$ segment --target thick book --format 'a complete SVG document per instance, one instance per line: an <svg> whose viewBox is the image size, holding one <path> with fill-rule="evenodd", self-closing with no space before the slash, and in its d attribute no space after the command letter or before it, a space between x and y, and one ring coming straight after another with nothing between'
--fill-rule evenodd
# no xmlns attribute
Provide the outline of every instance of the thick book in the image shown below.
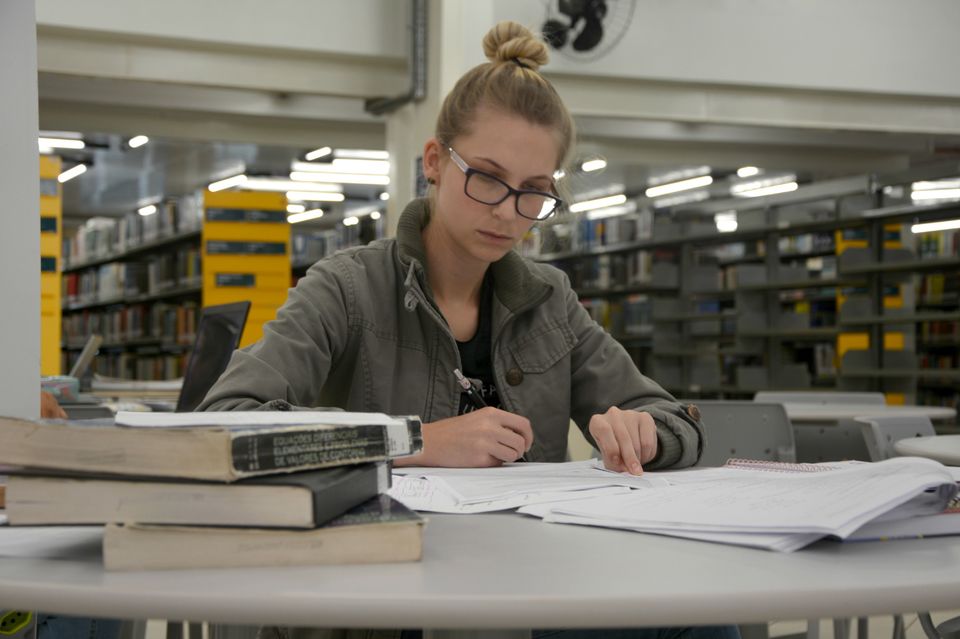
<svg viewBox="0 0 960 639"><path fill-rule="evenodd" d="M145 570L381 563L418 561L422 554L422 531L424 519L387 495L381 495L349 511L322 527L309 530L175 526L128 524L108 524L104 530L103 545L104 566L108 571Z"/></svg>
<svg viewBox="0 0 960 639"><path fill-rule="evenodd" d="M52 476L32 474L9 475L7 513L10 525L104 524L129 522L191 525L313 528L324 524L354 507L388 490L390 485L389 463L384 461L246 479L232 483L77 476Z"/></svg>
<svg viewBox="0 0 960 639"><path fill-rule="evenodd" d="M241 478L381 460L418 453L422 446L419 417L392 417L378 413L245 411L241 412L176 413L118 413L115 423L108 420L60 421L0 417L0 463L25 467L137 476L170 477L231 482Z"/></svg>

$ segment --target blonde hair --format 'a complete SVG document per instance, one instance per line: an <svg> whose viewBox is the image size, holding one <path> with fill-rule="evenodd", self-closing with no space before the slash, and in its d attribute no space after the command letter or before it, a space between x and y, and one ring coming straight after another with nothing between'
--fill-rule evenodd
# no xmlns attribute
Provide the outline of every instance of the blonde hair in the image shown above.
<svg viewBox="0 0 960 639"><path fill-rule="evenodd" d="M555 89L537 70L549 61L546 44L525 27L512 21L502 21L493 27L483 39L483 50L489 62L478 65L462 76L444 100L439 113L435 133L437 138L448 144L469 130L478 107L487 106L521 117L531 123L550 129L556 134L558 147L557 169L563 165L572 147L574 136L573 120Z"/></svg>

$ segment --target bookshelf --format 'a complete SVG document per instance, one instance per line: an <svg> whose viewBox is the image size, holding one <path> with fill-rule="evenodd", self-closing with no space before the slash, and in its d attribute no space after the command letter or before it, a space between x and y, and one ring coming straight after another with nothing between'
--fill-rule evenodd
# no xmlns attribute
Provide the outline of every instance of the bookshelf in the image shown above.
<svg viewBox="0 0 960 639"><path fill-rule="evenodd" d="M193 341L201 307L250 299L251 311L240 345L250 344L261 337L263 325L284 301L290 281L290 226L286 220L286 200L282 194L240 192L206 193L188 195L159 203L156 214L144 217L132 214L119 218L93 218L63 244L65 257L61 295L63 301L62 314L61 366L70 367L90 333L99 333L105 338L94 367L99 374L130 379L169 379L181 376Z"/></svg>
<svg viewBox="0 0 960 639"><path fill-rule="evenodd" d="M41 336L41 374L47 376L61 374L60 344L61 340L61 272L62 195L60 183L56 180L61 171L61 160L58 156L40 155L39 160L40 198L39 206L40 216L40 252L41 316L40 320Z"/></svg>
<svg viewBox="0 0 960 639"><path fill-rule="evenodd" d="M674 393L685 396L744 398L759 390L834 389L884 391L889 403L922 403L956 407L960 378L956 353L960 344L960 254L956 230L914 236L908 229L917 222L960 218L960 202L918 206L893 196L887 186L903 186L924 176L862 176L803 186L791 194L711 202L671 212L644 210L601 222L567 214L541 227L523 248L528 256L563 268L591 314L632 353L640 368ZM646 296L650 310L626 331L617 321L619 304L630 294ZM647 259L647 272L666 269L649 280L656 288L635 291L630 264ZM713 211L737 211L738 230L721 234L712 223Z"/></svg>

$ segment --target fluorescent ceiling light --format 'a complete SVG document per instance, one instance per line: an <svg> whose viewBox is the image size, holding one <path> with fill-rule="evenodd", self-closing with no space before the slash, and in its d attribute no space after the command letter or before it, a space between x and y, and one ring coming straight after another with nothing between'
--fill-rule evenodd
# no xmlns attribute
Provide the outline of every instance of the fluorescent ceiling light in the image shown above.
<svg viewBox="0 0 960 639"><path fill-rule="evenodd" d="M737 215L737 211L727 211L723 212L719 212L714 215L714 219L717 230L722 233L736 231L738 227Z"/></svg>
<svg viewBox="0 0 960 639"><path fill-rule="evenodd" d="M149 137L145 135L138 135L131 138L128 142L128 146L133 149L138 148L148 143L149 141Z"/></svg>
<svg viewBox="0 0 960 639"><path fill-rule="evenodd" d="M390 195L387 191L380 193L379 198L382 201L387 201L390 199Z"/></svg>
<svg viewBox="0 0 960 639"><path fill-rule="evenodd" d="M681 181L696 177L707 176L711 174L711 167L706 165L701 166L681 169L653 175L648 178L648 187L653 187Z"/></svg>
<svg viewBox="0 0 960 639"><path fill-rule="evenodd" d="M761 170L757 167L751 166L746 166L738 169L737 172L738 177L745 178L752 177L759 174Z"/></svg>
<svg viewBox="0 0 960 639"><path fill-rule="evenodd" d="M305 160L310 161L315 160L329 155L332 151L331 147L325 146L309 152L305 155Z"/></svg>
<svg viewBox="0 0 960 639"><path fill-rule="evenodd" d="M656 208L670 207L702 201L708 199L710 194L705 190L698 190L694 191L684 192L666 197L660 197L652 200L652 204Z"/></svg>
<svg viewBox="0 0 960 639"><path fill-rule="evenodd" d="M591 172L603 169L607 166L607 161L601 158L598 158L586 161L581 164L581 170L585 172Z"/></svg>
<svg viewBox="0 0 960 639"><path fill-rule="evenodd" d="M798 182L793 181L783 183L765 186L760 186L752 188L739 188L747 185L738 185L731 188L731 194L737 197L756 197L776 194L790 192L797 190L798 186Z"/></svg>
<svg viewBox="0 0 960 639"><path fill-rule="evenodd" d="M554 172L552 177L556 181L558 181L564 178L566 174L564 170L563 169L559 169Z"/></svg>
<svg viewBox="0 0 960 639"><path fill-rule="evenodd" d="M391 182L389 176L385 175L356 174L346 173L325 172L309 171L294 171L290 173L290 178L296 181L302 181L323 182L345 184L356 184L387 185Z"/></svg>
<svg viewBox="0 0 960 639"><path fill-rule="evenodd" d="M586 215L587 219L592 220L602 219L631 213L636 211L637 206L635 200L631 200L622 205L614 206L609 206L597 209L590 210Z"/></svg>
<svg viewBox="0 0 960 639"><path fill-rule="evenodd" d="M683 180L652 187L646 189L645 194L648 198L654 198L682 191L709 186L713 181L712 176L707 175Z"/></svg>
<svg viewBox="0 0 960 639"><path fill-rule="evenodd" d="M940 189L915 191L911 193L911 199L915 201L945 200L948 199L960 199L960 188L954 189Z"/></svg>
<svg viewBox="0 0 960 639"><path fill-rule="evenodd" d="M335 158L363 159L368 160L389 160L389 153L384 150L347 149L337 149L333 152Z"/></svg>
<svg viewBox="0 0 960 639"><path fill-rule="evenodd" d="M314 172L342 174L346 173L372 175L386 175L389 171L389 162L378 160L360 160L348 159L346 160L335 160L331 162L309 162L295 161L291 163L291 171L298 172Z"/></svg>
<svg viewBox="0 0 960 639"><path fill-rule="evenodd" d="M343 219L343 224L346 226L351 226L355 225L359 223L359 218L355 216L350 216Z"/></svg>
<svg viewBox="0 0 960 639"><path fill-rule="evenodd" d="M951 189L960 188L960 179L943 179L945 180L927 181L922 181L914 182L910 185L913 191Z"/></svg>
<svg viewBox="0 0 960 639"><path fill-rule="evenodd" d="M85 142L81 139L54 138L46 137L38 137L38 147L41 149L52 149L56 148L71 149L85 149Z"/></svg>
<svg viewBox="0 0 960 639"><path fill-rule="evenodd" d="M571 212L575 213L597 209L605 207L619 205L625 203L627 199L623 193L615 195L598 198L575 203L569 206Z"/></svg>
<svg viewBox="0 0 960 639"><path fill-rule="evenodd" d="M87 170L87 165L80 163L60 173L57 178L58 182L64 183L86 172Z"/></svg>
<svg viewBox="0 0 960 639"><path fill-rule="evenodd" d="M216 192L236 187L245 183L249 178L244 174L240 174L231 177L216 181L208 185L208 189L212 192Z"/></svg>
<svg viewBox="0 0 960 639"><path fill-rule="evenodd" d="M287 205L286 209L288 213L303 213L306 209L305 205L301 204L296 204L292 203Z"/></svg>
<svg viewBox="0 0 960 639"><path fill-rule="evenodd" d="M345 196L341 193L319 192L305 191L290 191L286 193L287 199L295 202L310 201L344 202Z"/></svg>
<svg viewBox="0 0 960 639"><path fill-rule="evenodd" d="M368 174L383 175L388 175L390 168L390 162L382 160L352 159L335 158L329 166L331 170L338 172L344 172Z"/></svg>
<svg viewBox="0 0 960 639"><path fill-rule="evenodd" d="M948 220L926 223L915 224L911 226L911 232L915 234L948 230L960 229L960 219L953 220Z"/></svg>
<svg viewBox="0 0 960 639"><path fill-rule="evenodd" d="M298 223L314 219L318 219L324 215L324 211L319 208L291 214L287 216L287 221L292 224Z"/></svg>
<svg viewBox="0 0 960 639"><path fill-rule="evenodd" d="M379 220L382 214L378 211L374 211L370 213L370 218L374 220Z"/></svg>
<svg viewBox="0 0 960 639"><path fill-rule="evenodd" d="M153 203L149 205L145 206L138 209L138 214L145 217L151 215L155 214L157 211L157 207Z"/></svg>
<svg viewBox="0 0 960 639"><path fill-rule="evenodd" d="M243 188L248 190L274 192L301 191L324 192L342 192L343 188L338 184L311 182L297 181L281 178L261 178L249 178L243 183Z"/></svg>

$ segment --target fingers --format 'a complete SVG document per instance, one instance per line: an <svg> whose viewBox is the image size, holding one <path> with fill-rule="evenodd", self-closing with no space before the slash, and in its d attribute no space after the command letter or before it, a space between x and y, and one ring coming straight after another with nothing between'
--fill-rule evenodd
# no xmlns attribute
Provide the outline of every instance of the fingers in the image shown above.
<svg viewBox="0 0 960 639"><path fill-rule="evenodd" d="M503 427L520 436L523 440L523 446L519 449L520 455L529 450L533 443L534 438L531 424L527 418L506 411L491 408L492 415L499 423Z"/></svg>
<svg viewBox="0 0 960 639"><path fill-rule="evenodd" d="M641 463L646 464L656 457L658 450L658 442L656 424L653 418L649 413L644 412L637 415L641 418L639 431L640 449L639 453Z"/></svg>
<svg viewBox="0 0 960 639"><path fill-rule="evenodd" d="M495 453L494 456L503 461L513 462L523 456L527 449L526 440L518 433L506 427L501 427L496 434L496 443L500 446L508 448L512 451L512 457L509 459L505 459Z"/></svg>
<svg viewBox="0 0 960 639"><path fill-rule="evenodd" d="M626 471L636 475L643 472L642 465L655 457L657 449L656 426L651 415L630 410L625 411L612 406L604 415L594 415L590 422L589 429L602 453L605 467L618 472Z"/></svg>

